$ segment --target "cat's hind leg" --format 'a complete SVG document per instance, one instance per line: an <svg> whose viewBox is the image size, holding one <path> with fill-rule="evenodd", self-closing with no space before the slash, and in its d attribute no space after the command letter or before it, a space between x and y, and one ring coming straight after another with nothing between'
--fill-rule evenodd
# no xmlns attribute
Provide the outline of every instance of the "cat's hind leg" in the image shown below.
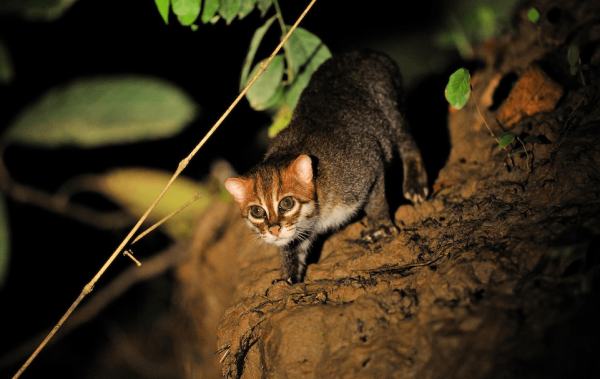
<svg viewBox="0 0 600 379"><path fill-rule="evenodd" d="M369 226L369 230L363 233L363 239L369 242L374 242L380 239L392 236L396 234L398 230L391 219L389 206L385 194L385 182L384 175L379 175L376 179L364 208ZM383 172L383 166L379 172Z"/></svg>

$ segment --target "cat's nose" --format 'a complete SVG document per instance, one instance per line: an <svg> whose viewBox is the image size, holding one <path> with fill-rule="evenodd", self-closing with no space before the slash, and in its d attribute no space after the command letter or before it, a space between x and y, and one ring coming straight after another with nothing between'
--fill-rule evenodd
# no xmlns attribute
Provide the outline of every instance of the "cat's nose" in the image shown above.
<svg viewBox="0 0 600 379"><path fill-rule="evenodd" d="M280 233L281 226L278 224L272 224L274 225L270 225L269 228L270 233L275 236L278 236Z"/></svg>

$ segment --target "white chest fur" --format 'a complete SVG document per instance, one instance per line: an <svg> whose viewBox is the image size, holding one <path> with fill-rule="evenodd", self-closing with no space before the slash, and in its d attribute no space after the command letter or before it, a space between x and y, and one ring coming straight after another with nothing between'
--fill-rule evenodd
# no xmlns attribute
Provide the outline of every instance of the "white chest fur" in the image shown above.
<svg viewBox="0 0 600 379"><path fill-rule="evenodd" d="M315 226L315 231L318 233L323 233L328 231L339 227L346 223L356 214L358 210L358 206L335 206L333 207L327 207L321 210L321 214L317 223Z"/></svg>

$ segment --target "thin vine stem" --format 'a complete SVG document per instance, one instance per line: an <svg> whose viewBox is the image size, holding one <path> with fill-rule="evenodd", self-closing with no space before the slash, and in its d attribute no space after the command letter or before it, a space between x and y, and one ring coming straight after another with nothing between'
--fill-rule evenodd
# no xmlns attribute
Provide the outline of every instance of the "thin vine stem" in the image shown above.
<svg viewBox="0 0 600 379"><path fill-rule="evenodd" d="M527 167L530 172L531 172L531 168L529 162L530 161L529 154L526 147L524 143L519 136L516 136L516 138L521 144L526 155L527 161L526 159L527 165Z"/></svg>
<svg viewBox="0 0 600 379"><path fill-rule="evenodd" d="M495 139L497 143L500 143L499 139L495 137L495 135L488 124L482 113L480 109L475 95L473 96L472 96L475 103L476 108L483 122L493 138ZM505 145L503 148L507 153L510 164L512 162L512 158L509 151L508 150Z"/></svg>
<svg viewBox="0 0 600 379"><path fill-rule="evenodd" d="M38 347L12 378L17 379L25 370L37 356L84 298L93 290L95 284L125 247L160 200L174 181L188 165L190 161L221 124L228 115L241 100L260 75L265 71L272 60L281 49L290 36L312 7L317 0L312 0L294 24L287 32L268 59L260 65L259 69L251 80L204 137L196 146L188 156L181 161L173 175L158 196L103 266L90 282L85 286L75 301L55 326Z"/></svg>
<svg viewBox="0 0 600 379"><path fill-rule="evenodd" d="M473 99L474 100L476 107L477 111L491 135L493 137L495 138L497 142L499 142L500 141L496 138L495 137L495 135L488 124L487 123L478 105L478 103L476 99L476 97L474 94Z"/></svg>

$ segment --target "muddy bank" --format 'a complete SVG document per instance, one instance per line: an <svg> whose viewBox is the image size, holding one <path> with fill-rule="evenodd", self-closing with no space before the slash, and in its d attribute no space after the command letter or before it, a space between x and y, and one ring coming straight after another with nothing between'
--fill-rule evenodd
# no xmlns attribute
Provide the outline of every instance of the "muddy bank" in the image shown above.
<svg viewBox="0 0 600 379"><path fill-rule="evenodd" d="M191 247L192 258L177 269L176 315L178 354L188 377L225 377L314 378L491 378L588 377L600 368L592 353L598 348L600 305L598 279L600 244L600 97L600 3L541 1L534 3L543 17L535 24L527 19L525 7L516 13L516 29L477 48L473 57L479 67L472 72L475 102L471 100L464 109L450 113L448 123L451 145L450 158L435 180L431 197L424 205L402 205L394 214L402 232L393 240L370 245L358 241L365 224L359 220L324 241L318 262L309 265L304 283L290 286L284 283L270 284L279 274L277 251L257 241L240 219L236 204L217 204L204 216ZM483 118L495 132L512 131L533 142L514 143L501 151L485 127ZM583 66L572 75L567 54L570 45L579 46Z"/></svg>

